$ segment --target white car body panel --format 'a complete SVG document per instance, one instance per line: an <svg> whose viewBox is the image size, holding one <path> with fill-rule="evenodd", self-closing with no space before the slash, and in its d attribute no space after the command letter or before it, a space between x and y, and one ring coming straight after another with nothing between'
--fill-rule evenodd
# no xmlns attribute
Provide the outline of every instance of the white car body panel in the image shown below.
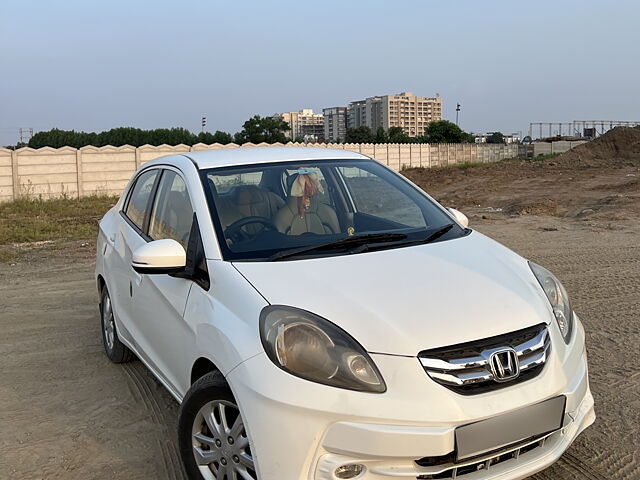
<svg viewBox="0 0 640 480"><path fill-rule="evenodd" d="M494 336L552 320L550 308L525 260L476 231L466 237L428 245L407 247L354 255L299 260L295 262L237 262L233 263L271 304L291 305L317 314L339 325L355 337L367 351L413 356L424 350Z"/></svg>
<svg viewBox="0 0 640 480"><path fill-rule="evenodd" d="M190 386L189 377L191 367L197 358L208 358L225 376L241 363L263 351L259 336L255 335L259 318L254 314L269 304L264 299L238 272L230 262L216 261L208 261L209 271L213 273L211 287L208 293L196 285L192 289L185 314L185 322L189 327L193 335L194 344L189 346L191 350L191 363L186 364L183 369L184 377L180 387L180 392L183 397Z"/></svg>
<svg viewBox="0 0 640 480"><path fill-rule="evenodd" d="M193 366L201 359L209 360L225 377L240 407L260 480L337 480L333 472L341 464L359 462L368 469L357 480L411 479L428 471L414 463L419 457L445 455L454 449L454 428L520 409L562 394L567 398L563 428L551 435L545 445L516 460L459 478L514 480L526 477L554 462L582 430L594 421L593 399L589 389L583 328L578 319L569 344L565 344L547 299L524 258L477 232L443 242L357 254L274 262L224 261L199 174L199 169L286 161L326 159L368 159L363 154L320 148L260 147L194 152L152 160L138 169L167 168L179 172L185 181L200 230L210 282L208 291L190 280L165 275L137 274L131 267L133 249L147 242L121 215L125 196L101 219L97 244L96 277L108 287L114 308L117 333L180 403L191 386ZM289 305L320 315L348 332L369 352L388 388L384 394L365 393L326 386L296 377L276 366L266 355L259 334L259 314L269 304ZM423 350L491 337L542 323L548 324L552 349L541 374L522 383L476 395L460 395L430 379L415 356Z"/></svg>
<svg viewBox="0 0 640 480"><path fill-rule="evenodd" d="M189 292L194 286L192 281L167 275L141 275L141 281L134 289L132 298L134 307L133 312L138 333L145 342L140 347L148 362L159 375L171 386L173 390L180 391L181 379L184 383L184 366L190 361L194 334L183 318Z"/></svg>
<svg viewBox="0 0 640 480"><path fill-rule="evenodd" d="M307 147L273 147L261 148L252 148L225 149L190 152L185 155L195 161L200 169L245 165L256 165L274 162L288 162L304 160L310 160L371 159L365 155L348 150L338 149Z"/></svg>

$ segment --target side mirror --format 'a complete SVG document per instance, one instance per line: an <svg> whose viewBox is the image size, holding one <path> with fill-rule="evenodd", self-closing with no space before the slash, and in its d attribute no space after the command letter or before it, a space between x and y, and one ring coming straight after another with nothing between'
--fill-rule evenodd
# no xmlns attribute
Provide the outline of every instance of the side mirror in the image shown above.
<svg viewBox="0 0 640 480"><path fill-rule="evenodd" d="M465 228L467 228L469 223L468 217L464 214L456 209L452 208L447 208L447 209L453 216L457 222Z"/></svg>
<svg viewBox="0 0 640 480"><path fill-rule="evenodd" d="M176 241L171 239L154 240L142 246L133 251L132 258L132 268L137 272L141 274L169 274L176 273L186 267L186 252L182 245Z"/></svg>

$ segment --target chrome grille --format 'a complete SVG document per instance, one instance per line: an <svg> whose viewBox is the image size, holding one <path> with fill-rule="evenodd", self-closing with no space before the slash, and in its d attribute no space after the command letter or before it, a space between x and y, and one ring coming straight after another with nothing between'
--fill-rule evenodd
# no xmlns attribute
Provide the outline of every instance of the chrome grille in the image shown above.
<svg viewBox="0 0 640 480"><path fill-rule="evenodd" d="M550 340L546 323L532 327L491 338L421 352L417 355L423 367L429 376L435 381L452 390L462 394L475 394L507 386L533 378L541 371L548 357L550 349ZM514 349L519 367L519 375L514 379L504 382L495 376L490 364L491 355L503 349Z"/></svg>

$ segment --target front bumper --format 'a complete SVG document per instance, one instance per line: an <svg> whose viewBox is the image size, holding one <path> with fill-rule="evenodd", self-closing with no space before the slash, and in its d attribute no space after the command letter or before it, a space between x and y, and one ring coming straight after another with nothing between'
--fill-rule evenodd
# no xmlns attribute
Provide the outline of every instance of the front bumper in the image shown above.
<svg viewBox="0 0 640 480"><path fill-rule="evenodd" d="M496 391L472 396L461 396L431 381L415 358L384 355L371 355L389 386L386 394L370 394L337 389L305 381L287 374L276 367L262 354L248 360L229 373L228 379L240 406L247 427L260 480L336 480L334 473L338 466L351 463L362 463L367 469L357 480L388 480L398 478L449 478L455 467L458 477L467 480L495 479L508 480L524 478L546 467L558 459L579 433L595 421L593 398L590 394L583 328L577 320L576 333L570 345L566 347L558 332L551 330L554 349L542 373L532 380ZM415 461L425 457L445 456L455 450L454 432L456 427L519 409L558 395L565 395L567 399L563 428L550 435L535 448L527 447L511 456L493 464L489 459L507 452L508 448L483 459L452 465L420 466ZM466 469L460 468L469 464L477 465Z"/></svg>
<svg viewBox="0 0 640 480"><path fill-rule="evenodd" d="M354 454L350 455L327 453L318 458L315 476L309 477L318 480L335 480L334 472L341 465L356 463L365 465L368 471L360 478L368 480L386 480L398 478L424 479L437 478L462 478L470 480L482 480L486 479L513 480L525 478L549 466L559 458L581 432L595 421L593 398L588 390L582 402L576 411L569 413L562 429L542 439L529 443L518 445L518 448L506 448L496 453L457 464L446 464L430 467L420 467L413 461L417 456L408 459L399 457L386 457L382 455L373 459L367 456ZM389 435L391 429L387 426L375 426L369 425L364 429L354 426L361 429L361 436L356 437L353 430L348 438L356 442L361 441L369 445L379 442L392 446L396 449L402 443L410 443L417 432L406 433L399 429ZM333 450L332 445L326 442L322 445L329 451ZM385 455L391 453L385 450Z"/></svg>

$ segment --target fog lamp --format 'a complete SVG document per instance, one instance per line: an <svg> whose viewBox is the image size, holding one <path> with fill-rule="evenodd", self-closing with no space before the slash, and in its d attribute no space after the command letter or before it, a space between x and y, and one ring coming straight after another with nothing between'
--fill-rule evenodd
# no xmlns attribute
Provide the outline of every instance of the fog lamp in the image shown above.
<svg viewBox="0 0 640 480"><path fill-rule="evenodd" d="M348 465L343 465L337 468L334 473L335 476L340 479L353 479L357 477L365 471L365 467L361 464L346 464Z"/></svg>

